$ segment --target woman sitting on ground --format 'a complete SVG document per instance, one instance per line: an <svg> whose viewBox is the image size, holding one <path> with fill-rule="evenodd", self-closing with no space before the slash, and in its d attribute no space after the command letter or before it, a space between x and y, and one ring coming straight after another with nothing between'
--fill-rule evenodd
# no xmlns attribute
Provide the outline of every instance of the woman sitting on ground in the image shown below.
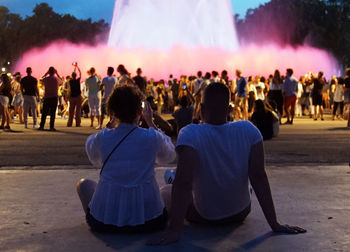
<svg viewBox="0 0 350 252"><path fill-rule="evenodd" d="M86 179L80 180L77 185L77 190L86 214L86 220L91 229L98 232L151 232L165 228L167 219L158 184L155 177L155 161L164 163L174 161L176 153L169 137L158 131L152 119L152 112L149 103L145 102L145 107L142 111L142 95L140 90L134 86L123 85L116 88L108 99L107 108L111 116L118 119L120 125L115 128L105 129L89 137L86 143L86 152L92 164L96 167L102 167L99 182ZM139 128L138 124L142 115L150 129Z"/></svg>

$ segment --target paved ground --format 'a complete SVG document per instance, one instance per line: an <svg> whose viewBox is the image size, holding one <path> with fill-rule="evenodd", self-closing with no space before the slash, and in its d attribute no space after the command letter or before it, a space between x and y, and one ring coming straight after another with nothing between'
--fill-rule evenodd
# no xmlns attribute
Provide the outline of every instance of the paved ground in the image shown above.
<svg viewBox="0 0 350 252"><path fill-rule="evenodd" d="M89 161L85 153L84 146L87 136L98 131L89 127L90 123L88 119L84 119L82 123L83 127L79 128L73 127L67 129L65 120L58 119L56 125L57 132L53 133L49 131L45 132L34 130L29 124L29 129L24 129L23 125L17 124L12 124L13 132L7 132L0 130L0 156L1 158L0 169L9 166L55 166L78 165L90 165ZM342 164L349 163L350 159L350 129L345 127L346 121L331 121L329 117L326 117L326 121L313 121L306 117L301 119L296 119L295 125L281 126L281 132L280 136L269 141L265 141L266 157L267 164L303 165L304 164Z"/></svg>
<svg viewBox="0 0 350 252"><path fill-rule="evenodd" d="M15 132L0 131L0 235L0 251L162 251L166 250L175 251L350 251L350 169L349 165L350 153L350 131L344 127L346 123L339 121L314 121L305 118L296 120L294 126L281 126L281 136L265 143L268 172L279 218L285 222L301 226L307 229L308 233L300 235L275 235L271 233L254 195L251 213L243 225L211 228L187 225L180 243L163 248L156 248L143 246L149 235L99 235L90 232L84 221L83 211L75 191L75 183L82 177L97 179L99 171L92 168L84 152L84 143L88 135L98 131L88 128L89 121L84 119L82 128L66 128L64 120L58 119L57 124L58 133L42 132L31 129L24 130L22 125L15 124L13 128ZM157 167L157 179L162 186L164 168Z"/></svg>
<svg viewBox="0 0 350 252"><path fill-rule="evenodd" d="M217 227L212 228L186 225L183 237L178 244L160 248L147 247L143 244L151 236L147 235L99 235L90 232L84 221L84 216L78 197L75 192L75 183L80 177L98 178L98 170L84 170L0 171L1 192L0 197L0 217L1 221L0 230L0 251L165 251L232 251L350 251L350 191L349 187L350 181L349 166L280 167L270 166L268 170L276 207L280 220L288 223L302 226L308 230L307 234L295 235L275 235L271 233L255 197L253 198L252 211L243 225L239 226ZM156 173L161 184L163 171L159 167Z"/></svg>

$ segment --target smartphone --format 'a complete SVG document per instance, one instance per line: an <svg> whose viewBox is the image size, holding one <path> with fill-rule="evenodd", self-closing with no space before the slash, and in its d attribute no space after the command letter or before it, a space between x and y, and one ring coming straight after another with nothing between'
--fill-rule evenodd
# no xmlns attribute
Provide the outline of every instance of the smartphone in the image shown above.
<svg viewBox="0 0 350 252"><path fill-rule="evenodd" d="M142 101L142 108L145 108L145 103L146 102Z"/></svg>
<svg viewBox="0 0 350 252"><path fill-rule="evenodd" d="M183 88L184 90L187 89L187 85L185 84L183 84Z"/></svg>
<svg viewBox="0 0 350 252"><path fill-rule="evenodd" d="M73 62L72 64L73 66L77 66L77 62Z"/></svg>

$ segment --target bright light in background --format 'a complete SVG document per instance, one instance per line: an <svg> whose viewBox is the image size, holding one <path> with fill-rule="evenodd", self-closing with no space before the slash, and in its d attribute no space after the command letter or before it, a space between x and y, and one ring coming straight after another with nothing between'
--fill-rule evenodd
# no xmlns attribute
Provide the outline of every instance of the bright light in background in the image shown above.
<svg viewBox="0 0 350 252"><path fill-rule="evenodd" d="M108 46L119 48L137 48L163 50L168 50L175 46L180 46L186 48L209 48L213 47L228 50L234 50L238 49L238 42L233 21L233 15L232 6L230 0L222 0L218 1L208 0L178 0L174 1L160 0L147 0L141 1L117 0L115 4L114 15L111 28Z"/></svg>
<svg viewBox="0 0 350 252"><path fill-rule="evenodd" d="M2 69L1 67L2 72L5 72L6 70L7 69L3 67Z"/></svg>
<svg viewBox="0 0 350 252"><path fill-rule="evenodd" d="M73 70L71 64L74 60L78 62L84 74L89 67L94 66L100 75L104 75L108 66L116 66L123 63L132 74L140 66L145 74L148 78L165 79L171 74L178 76L182 74L194 74L199 70L211 72L213 70L220 71L226 69L232 76L236 68L241 69L245 76L258 74L267 76L273 73L275 69L280 69L282 73L288 68L293 68L296 76L300 76L311 71L316 72L322 69L328 77L338 72L336 60L325 51L305 46L296 48L273 45L260 45L259 43L248 45L240 45L239 50L234 51L237 47L237 40L233 24L230 0L215 1L207 0L150 0L142 1L144 5L151 6L146 8L139 5L141 1L117 0L109 44L92 47L81 45L76 45L65 42L56 42L42 49L34 49L26 53L15 67L16 71L24 72L26 67L32 66L34 75L39 76L45 73L50 66L55 66L60 74L70 75ZM148 21L146 17L148 14L151 16ZM172 10L176 16L169 14ZM206 19L211 22L202 21ZM214 18L210 18L212 14Z"/></svg>

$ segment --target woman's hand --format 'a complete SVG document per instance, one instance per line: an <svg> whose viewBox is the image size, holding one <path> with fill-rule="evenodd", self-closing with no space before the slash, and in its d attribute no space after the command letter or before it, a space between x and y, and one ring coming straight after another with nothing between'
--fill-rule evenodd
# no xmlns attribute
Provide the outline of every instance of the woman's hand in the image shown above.
<svg viewBox="0 0 350 252"><path fill-rule="evenodd" d="M155 235L150 239L146 242L146 245L153 246L162 246L177 242L180 239L181 235L179 232L177 232L166 230L168 231L165 231Z"/></svg>
<svg viewBox="0 0 350 252"><path fill-rule="evenodd" d="M154 123L153 120L153 113L150 103L146 101L144 101L144 106L142 115L144 119L148 126L149 127L157 128Z"/></svg>

